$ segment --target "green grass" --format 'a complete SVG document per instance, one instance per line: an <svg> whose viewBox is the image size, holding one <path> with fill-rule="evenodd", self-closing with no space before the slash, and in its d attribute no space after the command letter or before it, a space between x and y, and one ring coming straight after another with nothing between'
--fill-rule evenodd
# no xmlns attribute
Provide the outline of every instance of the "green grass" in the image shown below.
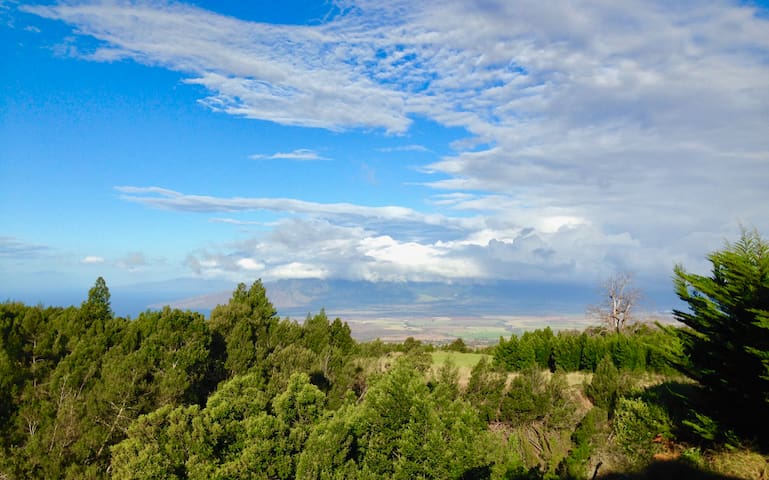
<svg viewBox="0 0 769 480"><path fill-rule="evenodd" d="M454 352L438 351L432 353L433 366L438 368L445 364L449 358L456 368L467 368L472 369L484 356L489 362L493 361L490 355L477 353L464 353Z"/></svg>
<svg viewBox="0 0 769 480"><path fill-rule="evenodd" d="M458 371L458 379L461 386L466 386L471 374L472 369L484 356L490 363L493 358L489 355L477 353L464 353L454 352L438 351L432 353L432 371L437 372L449 359Z"/></svg>

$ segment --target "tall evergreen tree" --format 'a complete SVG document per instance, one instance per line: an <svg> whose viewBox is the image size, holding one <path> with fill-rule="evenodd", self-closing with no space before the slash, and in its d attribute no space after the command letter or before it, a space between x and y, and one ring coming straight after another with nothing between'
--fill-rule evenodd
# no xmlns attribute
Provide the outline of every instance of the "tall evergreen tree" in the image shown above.
<svg viewBox="0 0 769 480"><path fill-rule="evenodd" d="M81 308L81 312L87 325L91 324L95 321L99 321L104 322L113 317L113 313L111 307L111 294L103 277L98 277L93 287L89 290L87 300L82 303Z"/></svg>
<svg viewBox="0 0 769 480"><path fill-rule="evenodd" d="M590 383L585 389L588 396L593 402L597 406L609 412L613 411L620 389L620 374L613 362L610 355L607 354L598 365Z"/></svg>
<svg viewBox="0 0 769 480"><path fill-rule="evenodd" d="M709 255L712 271L709 277L688 273L680 265L675 268L675 286L677 295L689 305L689 311L674 311L675 317L690 328L673 330L679 337L683 347L683 360L677 361L677 367L705 387L712 401L716 417L739 432L760 436L765 444L769 444L769 382L769 244L755 231L744 231L739 241Z"/></svg>
<svg viewBox="0 0 769 480"><path fill-rule="evenodd" d="M238 285L227 305L219 305L211 313L211 330L222 339L226 346L226 355L225 366L231 375L241 374L254 367L264 367L264 361L274 347L272 336L279 322L276 310L267 297L266 292L261 280L256 280L249 289L242 283Z"/></svg>

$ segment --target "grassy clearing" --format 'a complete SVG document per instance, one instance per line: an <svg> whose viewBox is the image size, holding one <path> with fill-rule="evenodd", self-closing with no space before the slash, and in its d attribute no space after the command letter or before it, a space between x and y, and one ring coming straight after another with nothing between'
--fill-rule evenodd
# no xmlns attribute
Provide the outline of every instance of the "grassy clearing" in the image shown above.
<svg viewBox="0 0 769 480"><path fill-rule="evenodd" d="M487 354L450 352L442 351L431 352L432 360L432 371L436 372L449 360L458 371L461 385L466 385L471 373L473 367L479 363L481 359L485 357L488 362L493 362L492 356ZM567 382L569 386L576 389L580 389L585 382L589 383L592 377L592 373L586 372L569 372L567 375ZM511 371L508 375L508 383L519 374ZM549 380L551 373L545 370L545 376Z"/></svg>
<svg viewBox="0 0 769 480"><path fill-rule="evenodd" d="M431 353L432 357L432 371L436 372L447 362L451 362L458 372L458 378L460 386L466 386L470 378L473 367L479 363L481 359L485 357L487 361L491 362L493 358L489 355L477 353L467 353L439 351Z"/></svg>
<svg viewBox="0 0 769 480"><path fill-rule="evenodd" d="M577 387L581 389L582 385L586 383L590 383L592 379L593 374L589 372L576 371L578 372L570 372L566 374L567 383L571 387Z"/></svg>
<svg viewBox="0 0 769 480"><path fill-rule="evenodd" d="M493 361L491 355L476 353L466 353L454 352L438 351L431 353L433 361L433 367L439 368L444 365L447 361L451 361L455 367L472 369L484 356L489 362Z"/></svg>

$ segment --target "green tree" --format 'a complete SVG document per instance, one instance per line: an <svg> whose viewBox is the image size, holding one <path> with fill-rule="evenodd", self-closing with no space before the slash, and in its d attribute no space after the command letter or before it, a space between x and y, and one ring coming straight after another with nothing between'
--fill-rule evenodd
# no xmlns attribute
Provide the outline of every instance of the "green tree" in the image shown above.
<svg viewBox="0 0 769 480"><path fill-rule="evenodd" d="M580 361L582 353L582 339L578 332L570 331L560 331L553 342L551 370L560 369L567 371L577 371L580 367Z"/></svg>
<svg viewBox="0 0 769 480"><path fill-rule="evenodd" d="M299 344L292 344L275 350L267 359L268 368L267 372L268 384L266 391L271 397L277 395L285 389L292 374L301 372L302 373L311 374L319 371L320 360L318 354L307 348Z"/></svg>
<svg viewBox="0 0 769 480"><path fill-rule="evenodd" d="M617 444L623 448L625 453L632 462L637 463L648 462L653 455L662 449L662 444L651 441L657 436L669 439L671 437L672 423L665 409L658 405L647 402L639 398L630 398L622 397L618 399L615 413L612 424L616 438Z"/></svg>
<svg viewBox="0 0 769 480"><path fill-rule="evenodd" d="M113 479L118 480L157 478L175 479L187 478L186 460L196 454L196 440L193 435L192 421L199 415L199 406L195 406L174 408L170 405L166 405L151 413L140 417L127 429L127 439L112 447L111 471Z"/></svg>
<svg viewBox="0 0 769 480"><path fill-rule="evenodd" d="M686 272L680 265L675 268L675 289L678 296L688 304L689 311L674 310L675 318L690 328L668 330L680 338L684 355L675 362L676 367L705 387L714 408L713 414L727 425L745 434L758 436L765 444L769 444L769 383L769 244L755 230L744 231L736 243L727 243L725 248L707 256L713 268L709 277Z"/></svg>
<svg viewBox="0 0 769 480"><path fill-rule="evenodd" d="M533 331L524 332L521 338L521 349L526 351L529 347L533 352L534 361L539 368L545 369L550 367L553 345L555 338L552 330L549 326L542 329L537 329Z"/></svg>
<svg viewBox="0 0 769 480"><path fill-rule="evenodd" d="M592 453L595 448L600 442L600 432L605 425L607 420L607 412L599 407L594 407L587 412L575 429L571 437L573 446L568 455L559 466L559 470L561 474L561 478L580 479L588 479L588 464Z"/></svg>
<svg viewBox="0 0 769 480"><path fill-rule="evenodd" d="M456 400L459 396L460 391L459 382L459 371L451 357L448 357L438 370L436 377L431 384L432 393L437 397L447 399L451 401Z"/></svg>
<svg viewBox="0 0 769 480"><path fill-rule="evenodd" d="M533 337L529 335L523 335L520 339L514 334L512 334L509 341L505 341L504 338L500 338L500 342L494 353L494 364L503 368L509 371L515 371L533 367L536 363L536 356L533 344Z"/></svg>
<svg viewBox="0 0 769 480"><path fill-rule="evenodd" d="M609 355L606 355L597 367L590 384L587 385L585 389L587 395L593 402L597 406L611 413L616 403L620 389L620 374Z"/></svg>
<svg viewBox="0 0 769 480"><path fill-rule="evenodd" d="M264 361L274 348L274 333L279 323L276 310L267 298L266 291L261 280L256 280L249 289L242 283L238 285L227 305L219 305L212 311L210 322L212 331L224 343L226 350L226 357L223 363L231 376L243 373L254 367L264 368Z"/></svg>
<svg viewBox="0 0 769 480"><path fill-rule="evenodd" d="M99 320L103 322L111 318L113 314L111 307L111 297L110 292L103 277L98 277L93 287L89 290L87 300L82 303L81 308L81 312L87 323L89 325L95 321Z"/></svg>
<svg viewBox="0 0 769 480"><path fill-rule="evenodd" d="M545 395L548 404L544 418L546 427L551 430L556 429L564 430L573 427L577 419L575 416L576 412L576 406L569 392L569 387L565 372L561 370L557 370L551 377L547 385Z"/></svg>
<svg viewBox="0 0 769 480"><path fill-rule="evenodd" d="M611 356L616 366L623 370L642 370L645 366L645 357L646 352L644 346L635 335L629 335L613 334L607 338L607 345Z"/></svg>
<svg viewBox="0 0 769 480"><path fill-rule="evenodd" d="M102 381L102 363L109 348L120 341L126 320L113 318L109 303L109 291L100 277L80 309L29 309L18 319L12 343L20 347L14 362L24 373L23 384L18 383L12 399L15 409L14 424L2 433L11 446L10 465L5 468L18 478L70 478L105 475L108 457L107 445L113 437L115 423L102 423L104 410L95 387Z"/></svg>
<svg viewBox="0 0 769 480"><path fill-rule="evenodd" d="M490 436L470 405L460 399L453 399L440 388L430 391L423 376L408 359L404 358L396 363L391 370L374 382L360 403L345 405L324 421L319 422L311 433L297 466L296 478L460 478L466 472L489 464L488 455L492 446Z"/></svg>
<svg viewBox="0 0 769 480"><path fill-rule="evenodd" d="M582 350L580 360L580 370L584 370L595 371L599 363L608 352L608 343L605 336L601 335L600 332L590 332L590 334L586 331L581 334Z"/></svg>
<svg viewBox="0 0 769 480"><path fill-rule="evenodd" d="M513 379L507 392L503 397L501 403L501 415L503 420L509 421L516 426L530 423L535 420L544 418L548 412L550 399L547 390L548 383L542 371L534 367L529 367Z"/></svg>
<svg viewBox="0 0 769 480"><path fill-rule="evenodd" d="M283 436L277 434L278 427L273 416L267 414L268 399L264 392L264 381L261 375L252 372L234 378L225 382L209 397L205 407L199 411L190 409L181 413L180 417L189 416L193 417L178 424L170 424L164 428L177 428L182 430L174 436L190 439L190 444L183 446L187 452L184 464L189 478L252 478L255 469L260 467L255 463L250 466L242 464L245 449L253 447L246 456L254 457L253 448L271 448L272 444L266 445L261 441L262 437ZM127 443L126 455L119 457L121 464L128 466L137 461L131 443L134 439L130 437L119 446ZM170 437L170 431L162 434ZM173 446L178 453L179 447Z"/></svg>
<svg viewBox="0 0 769 480"><path fill-rule="evenodd" d="M456 339L447 346L446 345L446 350L450 351L454 351L458 352L463 353L469 352L470 350L465 343L461 337Z"/></svg>
<svg viewBox="0 0 769 480"><path fill-rule="evenodd" d="M494 370L490 363L487 361L486 357L482 357L480 361L473 367L464 395L467 400L478 410L481 417L484 421L491 422L496 421L499 416L500 403L505 389L506 375Z"/></svg>
<svg viewBox="0 0 769 480"><path fill-rule="evenodd" d="M304 373L292 375L285 392L276 397L273 402L274 415L266 412L243 420L242 437L235 442L238 448L230 451L215 473L214 478L251 479L249 478L290 479L295 478L296 463L308 437L312 426L322 413L325 396L320 390L309 382L309 377Z"/></svg>

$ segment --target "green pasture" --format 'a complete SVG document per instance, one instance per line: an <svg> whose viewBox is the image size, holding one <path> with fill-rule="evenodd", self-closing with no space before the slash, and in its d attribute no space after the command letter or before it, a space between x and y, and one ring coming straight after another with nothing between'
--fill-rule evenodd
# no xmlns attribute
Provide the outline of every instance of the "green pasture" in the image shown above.
<svg viewBox="0 0 769 480"><path fill-rule="evenodd" d="M456 368L467 368L472 369L484 356L489 362L493 361L491 355L476 353L466 353L454 352L438 351L432 353L433 367L439 368L445 364L449 359Z"/></svg>

